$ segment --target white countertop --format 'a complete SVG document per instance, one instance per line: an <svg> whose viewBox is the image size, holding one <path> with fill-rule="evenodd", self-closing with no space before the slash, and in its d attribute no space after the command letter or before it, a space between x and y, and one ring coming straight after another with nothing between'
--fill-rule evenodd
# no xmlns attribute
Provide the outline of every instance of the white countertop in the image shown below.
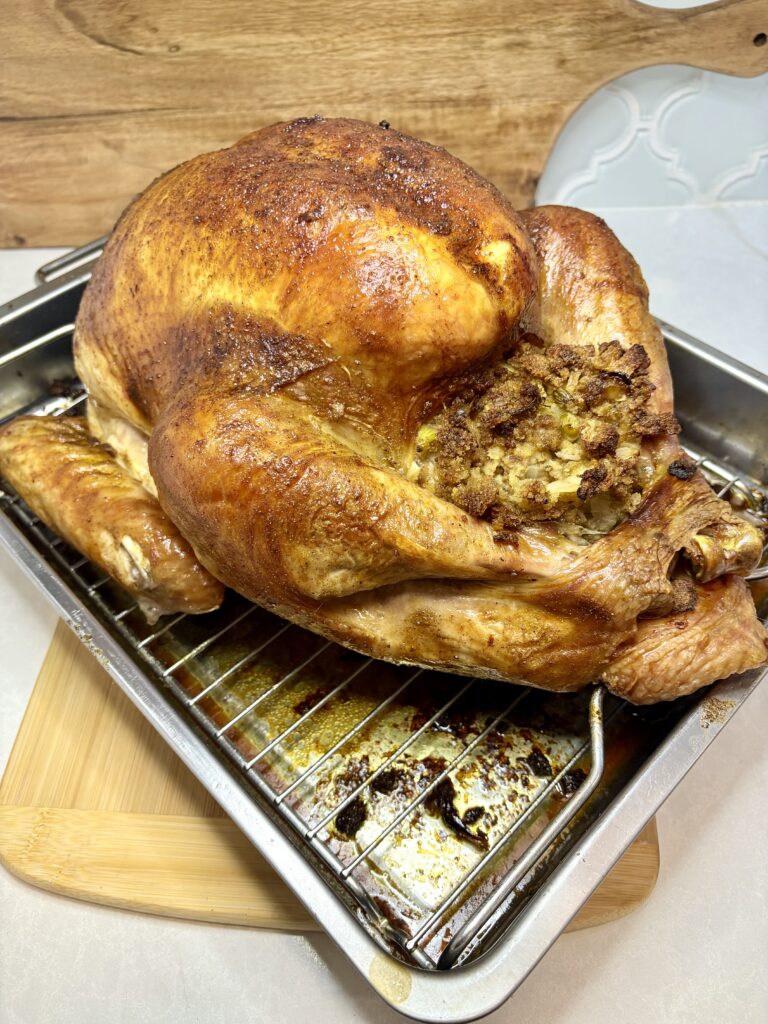
<svg viewBox="0 0 768 1024"><path fill-rule="evenodd" d="M486 1020L519 1024L709 1024L764 1024L768 1011L768 686L756 693L658 813L662 870L654 893L643 908L619 922L563 936L509 1002ZM385 1006L325 936L295 936L156 918L77 902L32 888L0 869L0 1024L79 1024L175 1022L210 1024L308 1019L319 1024L341 1020L391 1022L405 1019ZM768 373L768 204L743 204L734 207L603 211L604 215L637 257L650 284L656 314ZM0 553L0 766L4 764L54 626L55 615L24 575ZM0 252L0 302L32 286L32 271L49 253Z"/></svg>

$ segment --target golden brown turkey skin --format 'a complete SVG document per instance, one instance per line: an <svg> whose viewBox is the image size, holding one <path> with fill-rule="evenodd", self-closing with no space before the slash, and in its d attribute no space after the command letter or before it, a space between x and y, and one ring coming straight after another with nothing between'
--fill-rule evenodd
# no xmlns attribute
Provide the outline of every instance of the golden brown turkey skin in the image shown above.
<svg viewBox="0 0 768 1024"><path fill-rule="evenodd" d="M429 663L462 674L515 679L549 689L567 691L579 689L587 679L604 679L613 691L639 704L678 697L712 681L763 663L768 652L765 629L759 623L744 581L732 576L696 588L696 608L638 622L638 616L663 594L672 597L666 571L677 545L693 524L716 514L719 501L704 481L686 490L670 479L659 488L642 513L617 528L569 569L534 582L483 584L441 580L404 584L323 606L314 613L324 617L328 631L379 657ZM679 631L686 627L687 652L681 659ZM651 634L654 638L652 656L647 653Z"/></svg>
<svg viewBox="0 0 768 1024"><path fill-rule="evenodd" d="M627 346L640 344L650 359L650 375L656 390L649 402L649 411L661 414L673 412L672 384L661 332L648 311L648 289L637 264L602 221L577 209L562 207L540 207L520 214L539 259L539 277L536 300L526 315L527 325L550 343L583 346L615 341Z"/></svg>
<svg viewBox="0 0 768 1024"><path fill-rule="evenodd" d="M0 471L46 524L133 594L151 621L166 612L206 612L218 606L223 598L223 587L202 568L188 544L154 499L115 460L112 452L90 436L83 417L19 417L0 430Z"/></svg>
<svg viewBox="0 0 768 1024"><path fill-rule="evenodd" d="M435 382L490 354L515 324L534 293L538 269L530 240L508 202L475 172L444 152L391 131L348 120L304 119L258 131L227 150L201 156L164 175L130 206L119 222L84 297L78 317L76 355L94 396L147 431L179 387L205 379L222 367L225 379L240 374L244 385L276 391L301 383L313 394L327 419L325 405L341 399L347 419L397 445L424 401L435 401Z"/></svg>
<svg viewBox="0 0 768 1024"><path fill-rule="evenodd" d="M627 645L618 649L603 676L610 688L639 704L674 698L698 688L715 679L741 672L766 659L766 633L753 616L754 604L746 583L738 577L725 576L700 586L697 607L690 611L640 622L637 633Z"/></svg>
<svg viewBox="0 0 768 1024"><path fill-rule="evenodd" d="M666 472L682 456L674 436L671 388L663 343L648 310L647 290L635 263L600 219L556 206L517 215L495 189L442 150L360 122L312 118L266 128L224 151L199 157L165 175L132 204L119 223L86 291L76 325L76 367L103 410L126 419L149 438L149 466L163 507L212 574L253 600L326 635L377 656L571 690L603 674L617 692L642 700L664 699L766 659L754 610L741 599L714 606L700 587L697 633L732 616L737 621L729 658L689 657L671 684L678 645L662 638L654 665L660 681L640 679L649 662L639 655L649 628L637 619L676 607L676 591L668 576L681 551L689 552L703 581L723 571L746 573L760 557L761 535L713 495L699 474L680 479ZM501 544L489 525L409 479L418 429L456 393L466 372L499 358L525 329L545 344L643 346L650 364L649 428L642 444L654 471L640 507L621 525L586 547L567 540L553 523L525 524ZM625 668L610 675L615 657Z"/></svg>

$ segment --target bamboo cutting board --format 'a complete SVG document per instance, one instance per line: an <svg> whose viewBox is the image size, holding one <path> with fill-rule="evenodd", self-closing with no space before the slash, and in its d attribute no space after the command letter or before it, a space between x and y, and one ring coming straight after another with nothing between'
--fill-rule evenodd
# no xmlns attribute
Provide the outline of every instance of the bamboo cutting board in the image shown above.
<svg viewBox="0 0 768 1024"><path fill-rule="evenodd" d="M682 11L654 9L634 0L288 0L193 0L55 0L8 0L3 6L3 40L0 67L0 246L79 244L108 231L127 202L157 175L197 153L229 145L243 135L272 122L316 113L389 121L394 127L444 146L496 183L519 208L531 204L538 178L560 128L579 105L602 84L638 67L678 62L750 77L768 69L766 0L728 0Z"/></svg>
<svg viewBox="0 0 768 1024"><path fill-rule="evenodd" d="M197 920L289 930L313 930L319 927L268 865L63 623L59 623L33 692L0 787L0 862L23 880L61 894L118 907ZM587 927L623 916L641 904L651 893L658 873L659 855L655 821L651 822L571 924L572 928Z"/></svg>

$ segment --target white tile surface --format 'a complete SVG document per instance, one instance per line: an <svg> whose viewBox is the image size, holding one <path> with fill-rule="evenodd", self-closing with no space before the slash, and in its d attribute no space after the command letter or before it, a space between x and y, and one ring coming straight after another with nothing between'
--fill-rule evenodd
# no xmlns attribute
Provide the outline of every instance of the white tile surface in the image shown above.
<svg viewBox="0 0 768 1024"><path fill-rule="evenodd" d="M583 206L637 206L704 205L724 201L768 200L768 74L744 80L684 66L644 68L621 77L586 100L562 129L538 187L538 202Z"/></svg>
<svg viewBox="0 0 768 1024"><path fill-rule="evenodd" d="M761 203L625 209L614 207L594 207L594 211L602 216L636 258L649 284L652 310L656 315L747 364L768 374L768 202Z"/></svg>

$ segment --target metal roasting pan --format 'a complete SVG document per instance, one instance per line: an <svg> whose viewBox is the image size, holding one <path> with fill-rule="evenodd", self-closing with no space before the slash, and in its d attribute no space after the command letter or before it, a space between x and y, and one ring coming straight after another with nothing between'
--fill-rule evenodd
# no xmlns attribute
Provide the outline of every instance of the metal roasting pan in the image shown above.
<svg viewBox="0 0 768 1024"><path fill-rule="evenodd" d="M580 695L559 695L376 663L291 627L230 593L220 611L203 617L168 616L149 627L126 594L46 528L0 480L0 541L123 690L277 871L387 1003L416 1020L459 1023L490 1013L514 992L642 828L767 673L760 669L723 681L688 699L637 710L594 687ZM768 479L768 379L663 322L685 444L717 491L765 516ZM84 393L72 374L71 337L78 304L103 239L41 267L37 288L0 308L0 422L22 412L65 414L82 409Z"/></svg>

